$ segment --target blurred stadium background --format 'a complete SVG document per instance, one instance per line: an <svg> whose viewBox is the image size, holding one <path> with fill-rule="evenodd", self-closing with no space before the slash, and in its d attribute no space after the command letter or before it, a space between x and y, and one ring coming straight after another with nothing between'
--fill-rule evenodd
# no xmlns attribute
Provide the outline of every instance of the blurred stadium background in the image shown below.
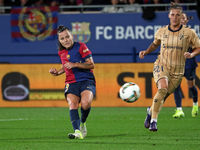
<svg viewBox="0 0 200 150"><path fill-rule="evenodd" d="M58 25L64 25L70 28L76 41L84 42L92 52L94 60L96 64L94 71L97 82L97 88L96 97L92 105L96 107L145 107L151 105L152 98L156 91L156 86L153 80L152 75L153 62L155 61L159 49L147 56L142 61L138 56L139 51L146 49L153 40L153 35L159 27L169 24L168 13L168 9L170 5L169 1L156 4L152 1L148 3L143 3L133 4L121 2L114 6L110 1L84 1L79 4L77 3L68 5L63 3L57 3L57 5L38 5L34 4L21 6L7 4L0 7L1 14L0 37L0 79L1 88L0 97L0 107L67 107L63 93L65 76L54 77L47 72L51 67L60 68L60 61L57 52L57 44L56 29ZM141 87L141 95L138 101L131 104L123 102L118 96L119 87L126 82L135 82ZM193 20L189 21L189 26L194 29L200 37L200 23L198 11L199 11L198 1L190 0L181 4L188 16L193 16ZM183 96L183 106L192 106L192 100L188 90L186 81L184 78L181 85ZM172 107L175 106L173 99L173 94L168 99L164 106ZM200 86L200 70L198 66L197 71L196 85L199 92ZM200 62L200 56L197 56L197 61ZM26 6L33 6L31 8Z"/></svg>

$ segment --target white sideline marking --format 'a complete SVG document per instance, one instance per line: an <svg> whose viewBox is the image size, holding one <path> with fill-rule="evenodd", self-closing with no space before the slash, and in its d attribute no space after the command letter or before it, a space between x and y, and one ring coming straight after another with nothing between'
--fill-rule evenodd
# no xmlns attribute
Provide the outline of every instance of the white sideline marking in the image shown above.
<svg viewBox="0 0 200 150"><path fill-rule="evenodd" d="M15 121L24 120L28 120L28 118L19 118L17 119L0 119L0 121Z"/></svg>

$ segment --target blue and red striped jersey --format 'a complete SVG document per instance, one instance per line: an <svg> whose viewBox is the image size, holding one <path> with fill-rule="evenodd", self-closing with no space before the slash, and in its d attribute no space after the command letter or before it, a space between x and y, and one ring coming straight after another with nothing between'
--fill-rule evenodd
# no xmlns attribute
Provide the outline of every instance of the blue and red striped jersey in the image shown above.
<svg viewBox="0 0 200 150"><path fill-rule="evenodd" d="M58 54L61 60L61 62L63 65L67 62L77 63L84 63L87 58L92 57L92 53L91 52L85 44L80 42L74 42L74 44L71 49L68 50L64 49L60 51L58 51ZM94 78L93 70L91 69L83 69L75 68L69 69L65 68L66 77L65 84L77 82L84 81L88 80L95 81L95 76Z"/></svg>

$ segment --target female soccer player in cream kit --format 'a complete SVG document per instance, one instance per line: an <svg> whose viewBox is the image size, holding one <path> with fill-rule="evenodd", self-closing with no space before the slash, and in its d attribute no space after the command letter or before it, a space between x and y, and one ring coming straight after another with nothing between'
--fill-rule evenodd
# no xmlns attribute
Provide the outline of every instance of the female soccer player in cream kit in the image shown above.
<svg viewBox="0 0 200 150"><path fill-rule="evenodd" d="M54 68L50 69L49 71L52 75L56 76L60 75L64 73L66 74L65 85L65 93L66 101L68 102L70 111L70 117L71 123L75 132L73 133L69 133L68 136L71 139L83 139L87 134L86 124L86 120L89 114L91 106L92 101L95 94L96 89L96 85L95 78L93 73L94 63L91 52L85 44L80 42L76 42L73 40L73 36L68 28L61 25L58 28L57 35L58 33L58 46L59 44L58 53L62 64L60 69L58 71ZM81 118L80 120L78 110L79 106L79 102L81 105Z"/></svg>
<svg viewBox="0 0 200 150"><path fill-rule="evenodd" d="M189 86L189 91L191 92L193 100L193 105L191 113L192 117L196 117L198 113L198 93L197 89L195 85L196 69L197 66L198 68L198 65L195 57L194 57L190 59L186 59L185 70L185 71L184 75L187 80L188 88ZM172 116L175 118L180 118L185 116L183 111L182 108L182 95L180 85L179 85L174 92L174 98L176 105L177 108L174 115ZM193 17L188 17L186 13L182 13L181 24L186 25L190 19L193 19ZM189 52L193 52L192 47L190 47L189 50Z"/></svg>
<svg viewBox="0 0 200 150"><path fill-rule="evenodd" d="M146 51L140 51L139 56L143 60L144 56L152 52L157 49L160 44L160 51L158 57L154 63L153 73L154 79L157 85L158 90L153 99L152 107L147 108L147 116L144 123L145 128L149 128L150 131L157 132L157 123L158 115L162 107L164 102L169 95L175 90L180 83L182 79L184 72L185 66L185 62L187 58L191 58L199 54L200 54L200 43L199 38L193 29L190 29L189 27L182 25L180 21L182 16L182 7L175 3L171 3L171 7L170 7L168 16L170 20L170 24L160 28L158 30L155 34L153 43L150 45ZM192 46L194 50L192 53L187 52L189 46Z"/></svg>

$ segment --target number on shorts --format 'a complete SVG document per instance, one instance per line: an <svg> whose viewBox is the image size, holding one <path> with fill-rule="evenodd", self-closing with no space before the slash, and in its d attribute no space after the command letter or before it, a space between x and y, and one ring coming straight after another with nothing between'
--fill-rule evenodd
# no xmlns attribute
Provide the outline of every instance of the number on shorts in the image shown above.
<svg viewBox="0 0 200 150"><path fill-rule="evenodd" d="M159 73L161 70L163 73L164 69L163 71L163 66L156 66L156 68L155 66L153 70L154 74L156 73Z"/></svg>

